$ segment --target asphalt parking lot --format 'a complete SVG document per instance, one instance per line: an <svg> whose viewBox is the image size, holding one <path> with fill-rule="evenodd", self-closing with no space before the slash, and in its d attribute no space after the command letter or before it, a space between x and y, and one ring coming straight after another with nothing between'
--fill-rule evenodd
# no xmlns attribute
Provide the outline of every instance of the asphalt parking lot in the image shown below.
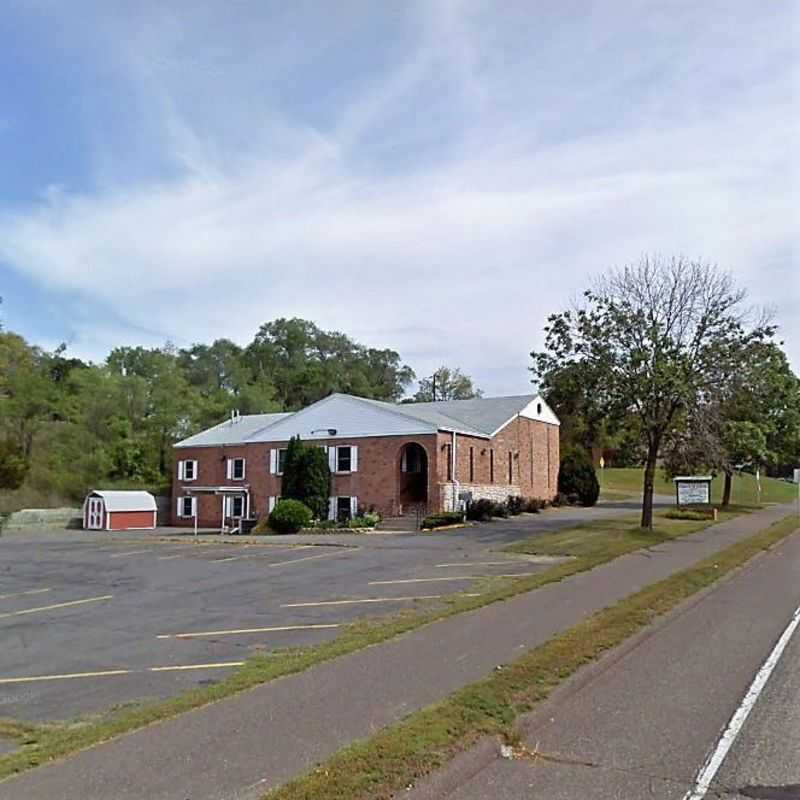
<svg viewBox="0 0 800 800"><path fill-rule="evenodd" d="M634 507L620 504L588 510L572 509L438 534L270 538L256 544L198 541L186 536L172 540L152 534L88 534L81 531L2 537L0 549L0 716L35 721L68 719L101 713L125 703L172 696L186 689L220 679L252 654L289 646L313 644L336 636L344 625L364 617L384 616L404 608L438 602L446 595L474 590L487 577L531 574L550 566L496 552L502 544L591 517L622 514Z"/></svg>

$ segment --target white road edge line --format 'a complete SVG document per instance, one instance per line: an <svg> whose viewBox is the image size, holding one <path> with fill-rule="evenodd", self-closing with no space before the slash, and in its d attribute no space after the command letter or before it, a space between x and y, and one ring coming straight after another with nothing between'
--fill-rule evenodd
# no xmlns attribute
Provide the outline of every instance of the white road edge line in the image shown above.
<svg viewBox="0 0 800 800"><path fill-rule="evenodd" d="M706 796L717 773L780 659L792 636L800 623L800 606L795 611L789 623L769 655L757 673L739 707L731 718L716 747L699 771L693 787L684 796L683 800L701 800Z"/></svg>

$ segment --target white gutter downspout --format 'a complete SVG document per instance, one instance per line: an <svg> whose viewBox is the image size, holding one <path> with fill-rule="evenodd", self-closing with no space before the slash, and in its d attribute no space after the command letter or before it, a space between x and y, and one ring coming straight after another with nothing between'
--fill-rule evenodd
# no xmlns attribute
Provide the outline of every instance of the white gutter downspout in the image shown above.
<svg viewBox="0 0 800 800"><path fill-rule="evenodd" d="M456 431L452 431L451 462L451 470L453 489L452 508L453 512L458 510L458 498L460 485L457 479L456 467L457 465L457 436Z"/></svg>

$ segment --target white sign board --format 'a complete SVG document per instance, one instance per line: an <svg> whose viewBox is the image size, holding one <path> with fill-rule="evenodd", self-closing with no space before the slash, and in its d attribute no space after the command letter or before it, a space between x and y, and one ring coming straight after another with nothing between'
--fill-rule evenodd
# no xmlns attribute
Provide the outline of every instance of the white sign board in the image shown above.
<svg viewBox="0 0 800 800"><path fill-rule="evenodd" d="M679 505L706 504L710 504L710 485L706 482L683 482L679 481L677 484L677 496Z"/></svg>
<svg viewBox="0 0 800 800"><path fill-rule="evenodd" d="M800 484L800 469L796 468L794 470L793 479L796 484Z"/></svg>

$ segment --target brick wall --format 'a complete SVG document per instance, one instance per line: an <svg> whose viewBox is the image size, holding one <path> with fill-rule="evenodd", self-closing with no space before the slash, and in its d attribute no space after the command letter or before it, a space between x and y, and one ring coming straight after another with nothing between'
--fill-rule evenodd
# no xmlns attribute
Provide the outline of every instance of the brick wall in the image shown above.
<svg viewBox="0 0 800 800"><path fill-rule="evenodd" d="M465 492L472 489L474 496L503 500L510 494L550 499L556 494L559 458L559 426L517 417L491 439L457 435L456 477ZM332 496L357 496L360 508L374 507L386 517L399 513L400 455L405 444L416 442L425 449L428 459L428 509L432 511L452 508L453 491L448 463L453 434L441 432L422 436L397 436L315 440L318 445L356 445L359 449L357 473L333 475ZM281 476L269 473L270 450L285 447L285 442L229 446L176 449L171 509L172 524L192 525L194 520L177 517L176 499L185 494L184 487L250 485L251 511L259 516L267 510L269 497L279 497L281 492ZM218 527L221 521L222 498L214 495L197 495L198 522L201 527ZM198 461L198 473L195 481L180 481L177 476L177 461L193 458ZM243 482L227 479L227 458L246 458L246 473ZM509 452L511 456L511 473L509 477Z"/></svg>
<svg viewBox="0 0 800 800"><path fill-rule="evenodd" d="M251 512L261 516L268 508L269 496L279 497L281 492L281 476L269 474L270 450L286 447L286 441L232 446L181 448L175 451L171 518L174 525L193 525L193 519L177 517L177 498L185 495L185 488L216 486L250 486ZM383 515L390 516L398 512L401 449L409 443L414 441L425 449L428 459L428 498L438 498L436 436L431 434L415 436L367 437L363 438L314 440L314 444L358 446L358 471L350 474L333 474L332 479L332 496L357 496L360 508L374 507ZM221 496L197 494L198 524L202 527L217 527L221 524L222 500ZM227 458L246 458L245 478L241 481L229 480L227 476ZM198 460L197 478L192 481L179 481L177 462L188 459Z"/></svg>
<svg viewBox="0 0 800 800"><path fill-rule="evenodd" d="M517 417L490 440L457 434L456 478L462 486L462 491L473 491L474 498L483 497L500 501L511 495L552 499L557 492L559 457L559 426L525 418ZM451 508L453 495L448 462L452 445L452 433L438 432L437 450L440 458L438 476L442 488L440 500L443 509Z"/></svg>

